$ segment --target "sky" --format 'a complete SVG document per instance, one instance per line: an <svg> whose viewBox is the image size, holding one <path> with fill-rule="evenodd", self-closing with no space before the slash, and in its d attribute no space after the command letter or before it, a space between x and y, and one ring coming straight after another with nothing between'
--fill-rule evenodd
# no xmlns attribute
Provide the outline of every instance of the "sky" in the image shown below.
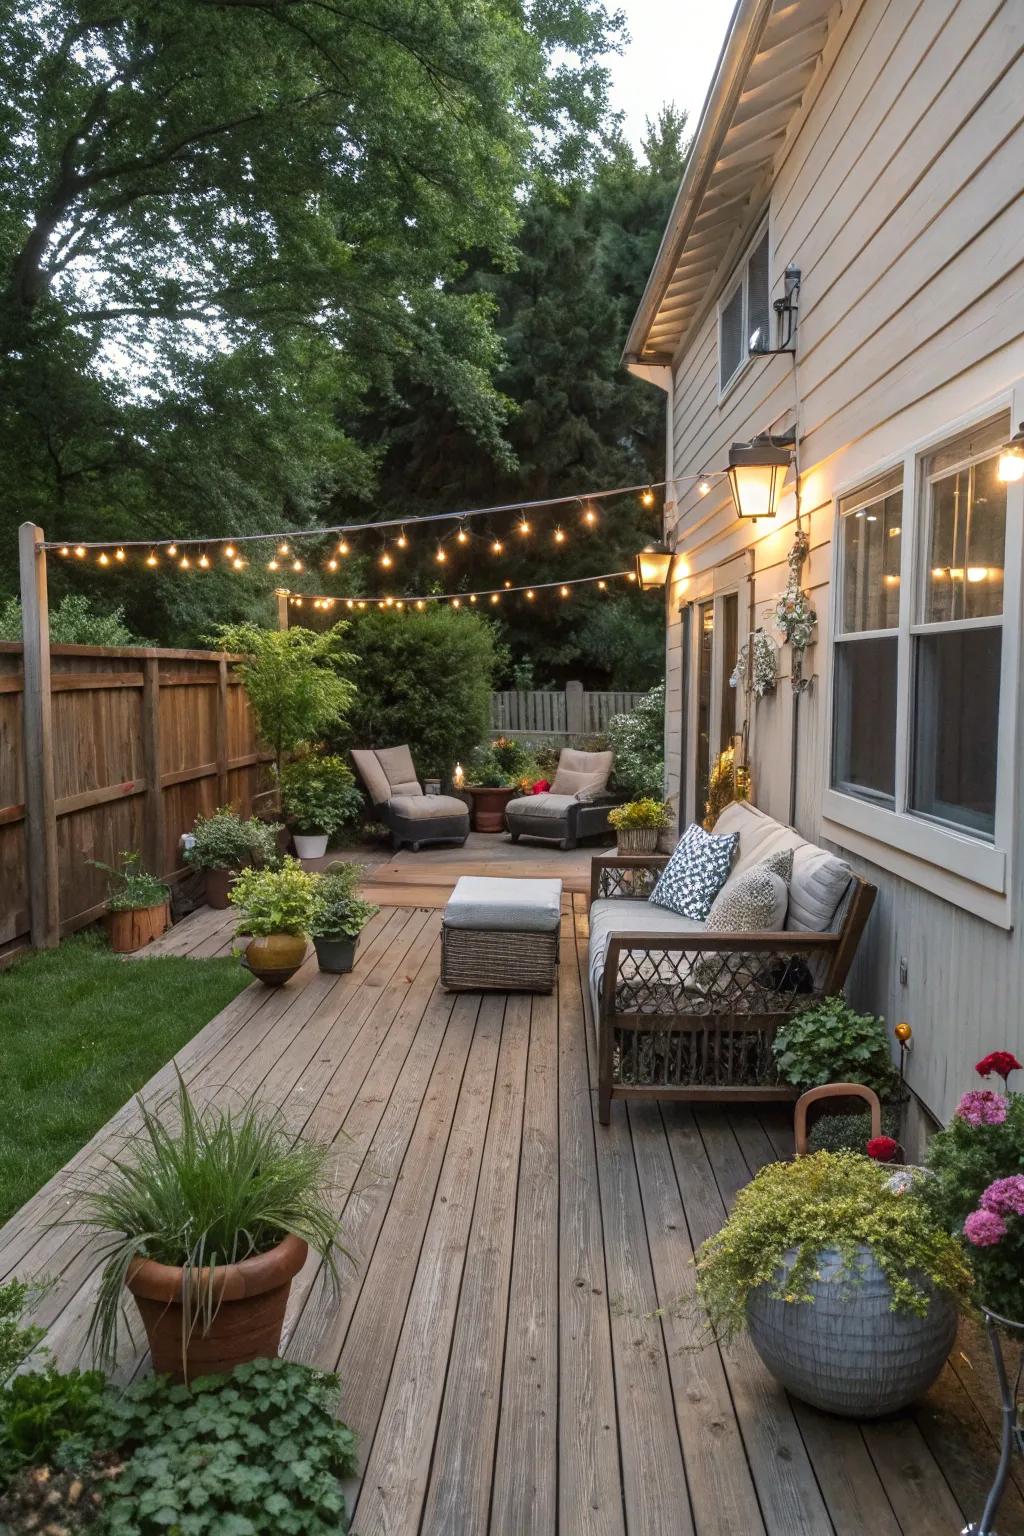
<svg viewBox="0 0 1024 1536"><path fill-rule="evenodd" d="M609 56L612 105L625 114L624 130L629 141L639 148L647 116L654 116L661 105L669 100L688 112L691 132L695 130L736 0L615 0L625 13L631 40L624 54Z"/></svg>

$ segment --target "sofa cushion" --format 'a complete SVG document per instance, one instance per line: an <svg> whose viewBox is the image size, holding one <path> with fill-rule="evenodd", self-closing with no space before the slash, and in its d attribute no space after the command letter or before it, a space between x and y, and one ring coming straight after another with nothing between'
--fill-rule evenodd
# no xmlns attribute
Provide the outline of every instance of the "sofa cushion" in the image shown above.
<svg viewBox="0 0 1024 1536"><path fill-rule="evenodd" d="M456 818L464 818L468 828L469 812L464 802L456 797L440 795L393 795L387 803L391 812L398 816L410 821L427 821Z"/></svg>
<svg viewBox="0 0 1024 1536"><path fill-rule="evenodd" d="M506 813L510 820L519 821L566 819L569 807L575 803L574 795L543 792L515 798L507 804Z"/></svg>
<svg viewBox="0 0 1024 1536"><path fill-rule="evenodd" d="M784 826L746 802L734 802L724 810L716 823L715 833L734 833L739 835L739 850L733 872L733 879L775 853L792 850L794 858L785 931L825 932L831 929L838 908L850 884L853 872L846 861L806 841L794 829Z"/></svg>
<svg viewBox="0 0 1024 1536"><path fill-rule="evenodd" d="M625 935L636 933L663 933L674 936L704 932L705 924L701 921L688 918L664 907L652 906L649 901L634 899L598 899L590 907L588 967L592 1001L596 1012L610 937L614 934ZM655 950L651 958L651 969L656 971L662 957Z"/></svg>
<svg viewBox="0 0 1024 1536"><path fill-rule="evenodd" d="M574 796L583 791L600 791L606 788L613 767L614 755L611 751L589 752L563 747L552 786L553 794Z"/></svg>
<svg viewBox="0 0 1024 1536"><path fill-rule="evenodd" d="M381 767L375 752L367 749L353 749L351 755L355 766L369 794L374 805L383 805L391 796L391 787L386 775Z"/></svg>
<svg viewBox="0 0 1024 1536"><path fill-rule="evenodd" d="M708 833L695 823L689 826L662 872L649 899L651 905L664 907L692 919L705 920L715 898L727 879L738 842L737 834L718 835Z"/></svg>
<svg viewBox="0 0 1024 1536"><path fill-rule="evenodd" d="M422 791L408 745L401 745L395 747L376 750L377 760L390 785L390 797L398 795L421 795Z"/></svg>
<svg viewBox="0 0 1024 1536"><path fill-rule="evenodd" d="M558 928L561 915L562 882L557 879L498 878L462 876L458 881L444 911L444 925L450 928L464 928L482 931L551 932Z"/></svg>
<svg viewBox="0 0 1024 1536"><path fill-rule="evenodd" d="M723 887L709 911L706 925L708 932L782 932L785 921L789 895L785 880L763 863L747 871Z"/></svg>

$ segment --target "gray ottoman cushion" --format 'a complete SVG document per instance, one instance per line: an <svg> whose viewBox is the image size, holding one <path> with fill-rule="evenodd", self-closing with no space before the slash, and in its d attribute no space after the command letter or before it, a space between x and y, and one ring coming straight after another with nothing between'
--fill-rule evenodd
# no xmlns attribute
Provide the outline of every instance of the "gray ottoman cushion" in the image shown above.
<svg viewBox="0 0 1024 1536"><path fill-rule="evenodd" d="M489 931L532 932L551 932L559 927L561 912L562 881L556 879L513 879L463 876L459 879L445 909L444 922L446 926Z"/></svg>

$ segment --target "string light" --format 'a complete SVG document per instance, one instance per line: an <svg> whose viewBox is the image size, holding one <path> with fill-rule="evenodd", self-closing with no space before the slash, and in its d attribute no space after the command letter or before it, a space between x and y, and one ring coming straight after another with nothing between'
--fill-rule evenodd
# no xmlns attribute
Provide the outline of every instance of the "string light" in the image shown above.
<svg viewBox="0 0 1024 1536"><path fill-rule="evenodd" d="M607 590L607 583L603 579L598 581L597 585L599 590L603 591Z"/></svg>
<svg viewBox="0 0 1024 1536"><path fill-rule="evenodd" d="M512 584L511 580L507 579L504 582L504 587L511 590Z"/></svg>
<svg viewBox="0 0 1024 1536"><path fill-rule="evenodd" d="M297 573L300 573L304 568L303 563L301 559L296 558L292 565L292 570Z"/></svg>
<svg viewBox="0 0 1024 1536"><path fill-rule="evenodd" d="M106 566L109 564L109 558L105 551L99 555L98 560L99 565Z"/></svg>
<svg viewBox="0 0 1024 1536"><path fill-rule="evenodd" d="M77 558L81 559L85 557L86 553L84 546L77 545L74 552Z"/></svg>
<svg viewBox="0 0 1024 1536"><path fill-rule="evenodd" d="M241 571L245 566L246 562L241 558L236 556L232 562L233 568L237 571Z"/></svg>
<svg viewBox="0 0 1024 1536"><path fill-rule="evenodd" d="M183 570L190 568L190 562L187 555L181 558L180 563L180 568Z"/></svg>
<svg viewBox="0 0 1024 1536"><path fill-rule="evenodd" d="M470 595L469 600L471 604L477 604L477 595L474 593Z"/></svg>
<svg viewBox="0 0 1024 1536"><path fill-rule="evenodd" d="M272 558L267 564L268 571L275 572L280 569L279 563L276 558Z"/></svg>
<svg viewBox="0 0 1024 1536"><path fill-rule="evenodd" d="M641 494L641 503L646 508L651 508L654 504L655 498L653 490L649 485Z"/></svg>
<svg viewBox="0 0 1024 1536"><path fill-rule="evenodd" d="M384 568L389 568L394 564L391 555L386 550L381 554L379 563Z"/></svg>
<svg viewBox="0 0 1024 1536"><path fill-rule="evenodd" d="M517 525L517 532L522 536L528 536L531 531L531 524L523 517Z"/></svg>
<svg viewBox="0 0 1024 1536"><path fill-rule="evenodd" d="M526 599L530 601L534 600L535 596L533 589L527 589L525 593Z"/></svg>
<svg viewBox="0 0 1024 1536"><path fill-rule="evenodd" d="M155 553L151 552L147 558L146 563L150 568L158 566L158 559Z"/></svg>
<svg viewBox="0 0 1024 1536"><path fill-rule="evenodd" d="M197 562L200 568L205 569L209 568L210 562L205 553L203 553Z"/></svg>
<svg viewBox="0 0 1024 1536"><path fill-rule="evenodd" d="M283 557L287 557L290 553L290 548L287 542L282 542L278 548L278 554Z"/></svg>
<svg viewBox="0 0 1024 1536"><path fill-rule="evenodd" d="M557 590L557 595L564 597L572 595L572 588L579 585L595 585L601 590L609 591L609 584L618 579L635 581L635 573L622 570L606 573L602 576L581 576L562 581L554 580L534 586L514 586L506 579L503 588L488 589L481 593L445 592L401 599L390 596L371 599L352 597L345 599L319 594L317 600L328 609L343 600L348 609L364 609L368 606L387 608L407 607L422 611L432 603L442 603L453 606L475 605L486 599L492 604L498 604L503 596L513 596L520 594L528 601L532 601L541 595L542 590ZM298 594L289 594L289 602L294 602ZM306 594L309 601L314 601L312 595Z"/></svg>
<svg viewBox="0 0 1024 1536"><path fill-rule="evenodd" d="M423 599L417 600L415 605L418 610L422 611L426 607L425 603Z"/></svg>
<svg viewBox="0 0 1024 1536"><path fill-rule="evenodd" d="M225 558L229 560L234 560L236 553L235 549L232 544L228 544L223 551Z"/></svg>
<svg viewBox="0 0 1024 1536"><path fill-rule="evenodd" d="M350 546L344 539L339 542L337 549L337 553L343 557L348 556L350 552Z"/></svg>
<svg viewBox="0 0 1024 1536"><path fill-rule="evenodd" d="M404 528L400 532L396 542L398 548L405 550L408 546L408 540Z"/></svg>
<svg viewBox="0 0 1024 1536"><path fill-rule="evenodd" d="M327 569L332 572L336 571L338 568L338 561L333 558L327 561Z"/></svg>
<svg viewBox="0 0 1024 1536"><path fill-rule="evenodd" d="M66 545L62 545L59 552L61 556L66 557L70 556L70 548Z"/></svg>
<svg viewBox="0 0 1024 1536"><path fill-rule="evenodd" d="M464 526L460 526L456 536L457 538L457 542L463 545L469 542L469 534Z"/></svg>
<svg viewBox="0 0 1024 1536"><path fill-rule="evenodd" d="M435 557L436 563L443 564L447 562L447 554L442 546L438 546Z"/></svg>
<svg viewBox="0 0 1024 1536"><path fill-rule="evenodd" d="M172 558L176 556L178 552L177 546L175 543L171 543L167 549L168 556Z"/></svg>
<svg viewBox="0 0 1024 1536"><path fill-rule="evenodd" d="M560 588L560 596L563 598L567 598L570 594L570 590L568 586L562 585Z"/></svg>
<svg viewBox="0 0 1024 1536"><path fill-rule="evenodd" d="M559 527L554 530L554 543L561 544L565 542L566 538L565 532Z"/></svg>
<svg viewBox="0 0 1024 1536"><path fill-rule="evenodd" d="M589 526L595 526L598 520L596 512L592 506L588 504L584 507L583 516L583 521Z"/></svg>
<svg viewBox="0 0 1024 1536"><path fill-rule="evenodd" d="M698 493L702 498L710 494L711 486L707 478L701 478L697 487Z"/></svg>
<svg viewBox="0 0 1024 1536"><path fill-rule="evenodd" d="M498 539L495 539L492 544L492 553L499 556L503 551L504 547L502 541Z"/></svg>
<svg viewBox="0 0 1024 1536"><path fill-rule="evenodd" d="M459 608L461 605L460 598L456 597L452 599L452 608Z"/></svg>

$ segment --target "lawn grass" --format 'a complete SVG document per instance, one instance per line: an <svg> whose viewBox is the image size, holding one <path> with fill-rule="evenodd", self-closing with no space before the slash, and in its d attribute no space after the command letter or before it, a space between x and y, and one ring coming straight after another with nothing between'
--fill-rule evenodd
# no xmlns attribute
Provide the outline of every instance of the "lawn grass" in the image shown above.
<svg viewBox="0 0 1024 1536"><path fill-rule="evenodd" d="M252 980L236 960L163 957L127 962L112 954L99 934L93 931L71 937L56 950L33 954L0 973L0 1222L5 1221L70 1158L165 1063Z"/></svg>

